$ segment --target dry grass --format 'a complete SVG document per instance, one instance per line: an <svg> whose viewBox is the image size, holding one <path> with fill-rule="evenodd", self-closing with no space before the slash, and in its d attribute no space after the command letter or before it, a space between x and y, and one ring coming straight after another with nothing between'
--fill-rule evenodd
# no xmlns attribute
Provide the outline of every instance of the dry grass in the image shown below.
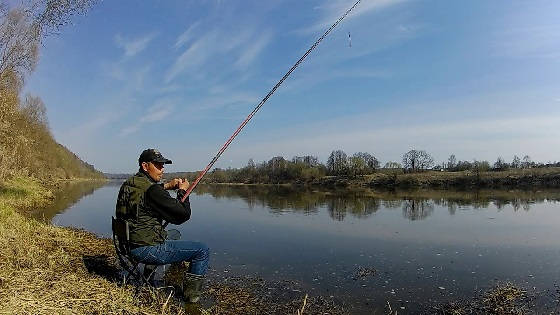
<svg viewBox="0 0 560 315"><path fill-rule="evenodd" d="M453 315L474 314L510 315L519 315L532 313L529 306L530 298L525 291L510 283L499 285L486 292L480 296L469 301L457 302L450 303L437 309L439 314Z"/></svg>
<svg viewBox="0 0 560 315"><path fill-rule="evenodd" d="M184 312L180 304L172 299L168 301L168 296L153 294L148 290L142 290L136 295L133 286L120 286L118 278L118 266L110 240L97 238L92 234L79 230L56 227L26 218L18 213L16 209L35 207L46 202L52 194L34 180L19 178L3 184L0 188L0 314L179 314Z"/></svg>

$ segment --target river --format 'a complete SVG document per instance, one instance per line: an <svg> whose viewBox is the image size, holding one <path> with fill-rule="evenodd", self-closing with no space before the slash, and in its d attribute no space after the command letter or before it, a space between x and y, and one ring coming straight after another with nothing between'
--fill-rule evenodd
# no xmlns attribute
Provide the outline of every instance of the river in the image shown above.
<svg viewBox="0 0 560 315"><path fill-rule="evenodd" d="M183 239L203 241L211 248L211 277L257 277L271 281L288 281L294 284L289 290L328 297L353 313L369 314L383 309L388 302L401 313L414 313L425 306L470 297L499 283L512 282L521 287L542 293L535 303L544 309L557 302L556 287L560 279L560 191L479 191L475 192L429 191L376 192L367 190L341 190L327 191L271 186L199 186L191 198L193 212L191 220L180 226L169 226L180 231ZM83 228L105 238L111 235L110 219L113 213L120 182L110 182L103 186L70 186L59 194L54 205L32 215L50 221L56 225Z"/></svg>

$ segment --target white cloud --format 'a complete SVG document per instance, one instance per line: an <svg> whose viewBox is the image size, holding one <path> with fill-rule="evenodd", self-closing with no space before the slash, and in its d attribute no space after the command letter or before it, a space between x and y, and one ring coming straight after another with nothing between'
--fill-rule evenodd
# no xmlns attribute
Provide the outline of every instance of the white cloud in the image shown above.
<svg viewBox="0 0 560 315"><path fill-rule="evenodd" d="M530 2L520 2L510 8L499 17L497 30L491 33L493 42L491 44L494 54L501 57L548 59L558 59L560 56L560 26L558 22L558 12L560 8L559 2L555 1L545 2L536 5Z"/></svg>
<svg viewBox="0 0 560 315"><path fill-rule="evenodd" d="M124 128L120 131L119 136L124 137L137 132L140 128L146 124L153 123L163 120L168 118L173 111L175 107L176 99L165 99L161 99L155 102L153 106L149 107L137 122Z"/></svg>
<svg viewBox="0 0 560 315"><path fill-rule="evenodd" d="M125 55L127 57L132 57L136 55L145 49L152 40L156 37L156 33L150 33L145 35L138 38L132 39L127 39L118 34L115 37L115 42L117 46L124 49Z"/></svg>
<svg viewBox="0 0 560 315"><path fill-rule="evenodd" d="M318 22L307 28L301 31L304 33L308 33L315 32L319 30L325 30L329 27L343 15L356 1L352 0L336 0L327 2L323 5L316 8L322 12L321 16L318 21ZM349 20L362 16L377 10L392 6L407 0L370 0L360 2L354 9L345 19L346 23Z"/></svg>
<svg viewBox="0 0 560 315"><path fill-rule="evenodd" d="M304 72L296 78L286 82L286 86L284 87L284 91L292 91L312 88L318 84L338 79L348 79L352 78L371 79L382 79L390 77L390 73L388 72L364 69L357 69L353 68L347 69L342 68L336 69L319 68L317 69Z"/></svg>
<svg viewBox="0 0 560 315"><path fill-rule="evenodd" d="M255 60L270 41L271 37L270 32L262 30L256 31L256 28L248 27L247 29L234 32L229 29L213 29L206 32L198 32L196 36L192 35L188 41L192 43L176 58L172 66L166 72L165 77L165 83L171 83L174 79L180 75L188 73L190 80L197 79L208 79L208 69L216 67L216 63L225 62L232 58L234 59L232 68L230 62L225 64L219 76L210 78L211 80L216 81L235 71L244 71ZM185 46L182 39L179 46ZM256 34L264 34L259 36Z"/></svg>
<svg viewBox="0 0 560 315"><path fill-rule="evenodd" d="M163 99L165 100L160 100L154 105L147 110L146 114L144 114L140 121L144 123L145 122L155 122L160 121L164 119L169 116L173 110L175 106L173 100Z"/></svg>
<svg viewBox="0 0 560 315"><path fill-rule="evenodd" d="M251 43L247 49L243 51L235 63L235 66L238 68L245 69L256 59L263 49L267 46L271 39L271 34L264 34L258 39Z"/></svg>
<svg viewBox="0 0 560 315"><path fill-rule="evenodd" d="M211 42L215 42L215 36L212 34L207 34L203 37L194 42L191 46L178 57L172 66L167 72L165 76L165 82L169 83L177 76L183 72L191 68L202 65L209 57L212 52L208 50Z"/></svg>
<svg viewBox="0 0 560 315"><path fill-rule="evenodd" d="M188 43L194 36L194 34L197 28L200 24L200 21L198 21L189 26L177 39L175 45L174 44L175 49L176 49L180 48Z"/></svg>
<svg viewBox="0 0 560 315"><path fill-rule="evenodd" d="M137 124L123 128L119 134L120 137L125 137L138 131L140 126L139 124Z"/></svg>

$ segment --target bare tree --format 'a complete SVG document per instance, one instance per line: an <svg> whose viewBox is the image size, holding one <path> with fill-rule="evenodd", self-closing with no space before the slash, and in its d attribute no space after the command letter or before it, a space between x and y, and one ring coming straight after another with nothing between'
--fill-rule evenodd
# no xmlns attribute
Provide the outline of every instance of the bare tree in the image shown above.
<svg viewBox="0 0 560 315"><path fill-rule="evenodd" d="M317 157L315 156L307 155L305 156L295 156L292 158L292 162L295 163L299 163L304 164L309 167L315 167L319 165L319 161Z"/></svg>
<svg viewBox="0 0 560 315"><path fill-rule="evenodd" d="M449 158L448 159L447 169L449 170L453 170L455 167L457 162L456 158L454 154L451 154Z"/></svg>
<svg viewBox="0 0 560 315"><path fill-rule="evenodd" d="M403 167L408 170L414 172L428 169L432 167L434 163L433 157L424 150L411 150L403 155Z"/></svg>
<svg viewBox="0 0 560 315"><path fill-rule="evenodd" d="M341 175L346 173L348 168L348 161L347 154L342 150L334 150L336 151L332 151L328 159L327 164L327 168L330 174L335 175Z"/></svg>
<svg viewBox="0 0 560 315"><path fill-rule="evenodd" d="M496 162L494 164L494 169L500 171L508 169L509 166L508 163L506 163L502 157L498 157Z"/></svg>
<svg viewBox="0 0 560 315"><path fill-rule="evenodd" d="M359 158L363 160L366 165L367 169L366 172L372 172L376 169L379 168L380 164L376 157L375 157L369 153L365 152L358 152L353 155L353 157Z"/></svg>
<svg viewBox="0 0 560 315"><path fill-rule="evenodd" d="M38 30L34 27L32 17L24 10L20 8L18 9L13 9L4 14L0 23L0 81L6 80L12 75L16 77L18 81L23 82L24 77L35 69L38 60L40 40Z"/></svg>
<svg viewBox="0 0 560 315"><path fill-rule="evenodd" d="M522 167L525 168L530 168L532 165L532 161L530 157L531 156L525 155L523 158Z"/></svg>
<svg viewBox="0 0 560 315"><path fill-rule="evenodd" d="M98 0L28 0L28 6L33 17L34 23L42 36L45 36L58 33L62 27L71 23L71 18L76 15L85 14Z"/></svg>
<svg viewBox="0 0 560 315"><path fill-rule="evenodd" d="M59 31L61 27L70 23L73 15L85 13L97 0L25 0L19 6L10 8L4 0L0 0L0 46L0 80L4 81L8 76L14 76L22 83L25 77L35 69L39 56L39 47L43 38L48 35Z"/></svg>
<svg viewBox="0 0 560 315"><path fill-rule="evenodd" d="M512 161L511 166L513 168L521 168L521 159L516 155L514 155L514 157Z"/></svg>
<svg viewBox="0 0 560 315"><path fill-rule="evenodd" d="M34 124L38 124L47 128L48 130L48 122L46 114L46 108L43 102L39 97L35 97L28 94L25 99L22 105L21 110L22 113L29 123Z"/></svg>
<svg viewBox="0 0 560 315"><path fill-rule="evenodd" d="M247 166L247 168L252 170L256 169L256 165L253 159L251 157L248 161Z"/></svg>

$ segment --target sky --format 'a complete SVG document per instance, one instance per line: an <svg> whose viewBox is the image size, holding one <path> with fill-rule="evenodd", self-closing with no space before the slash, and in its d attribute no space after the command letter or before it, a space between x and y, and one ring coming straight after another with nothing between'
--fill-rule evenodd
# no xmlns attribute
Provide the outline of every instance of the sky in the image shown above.
<svg viewBox="0 0 560 315"><path fill-rule="evenodd" d="M245 166L250 158L258 162L277 156L314 155L324 162L332 151L340 149L351 155L356 152L370 152L382 162L401 161L404 153L412 149L427 150L439 164L454 153L458 160L487 160L493 163L499 156L510 162L514 155L544 162L560 160L560 1L497 1L363 0L352 13L319 45L274 94L239 135L215 166L224 168ZM166 171L190 171L203 169L236 128L276 83L327 28L353 4L353 0L272 0L126 1L100 1L87 15L74 18L74 23L44 42L37 70L27 79L25 92L40 96L46 104L50 128L56 140L102 172L135 172L139 155L144 148L156 148L173 161Z"/></svg>

